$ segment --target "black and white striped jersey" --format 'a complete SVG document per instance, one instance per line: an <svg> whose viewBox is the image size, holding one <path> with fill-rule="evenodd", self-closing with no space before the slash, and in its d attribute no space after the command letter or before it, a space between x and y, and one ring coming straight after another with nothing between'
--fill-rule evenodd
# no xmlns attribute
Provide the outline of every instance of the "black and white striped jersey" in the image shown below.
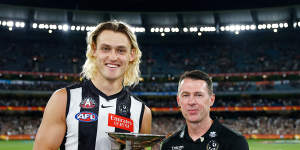
<svg viewBox="0 0 300 150"><path fill-rule="evenodd" d="M67 87L67 89L66 126L67 124L65 136L60 148L62 150L111 150L112 143L111 140L106 132L130 132L139 133L141 126L145 105L135 97L124 87L119 93L109 96L107 96L95 87L92 82L89 80L78 84Z"/></svg>

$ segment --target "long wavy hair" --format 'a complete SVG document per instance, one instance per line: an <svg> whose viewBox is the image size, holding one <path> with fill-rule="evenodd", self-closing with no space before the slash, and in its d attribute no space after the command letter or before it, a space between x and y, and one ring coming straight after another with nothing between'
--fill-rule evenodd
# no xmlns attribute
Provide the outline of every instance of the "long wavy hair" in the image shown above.
<svg viewBox="0 0 300 150"><path fill-rule="evenodd" d="M82 77L88 79L93 79L95 76L97 72L96 59L93 55L93 44L96 45L97 37L105 30L110 30L115 32L119 32L124 34L129 38L131 45L131 50L134 51L135 57L133 61L129 62L129 64L127 70L126 70L124 75L123 86L129 86L138 84L140 77L140 72L139 65L141 61L140 59L141 59L142 54L139 48L136 37L132 30L131 30L129 25L123 22L117 21L110 21L108 22L103 22L96 26L95 30L92 31L87 37L87 45L86 58L87 58L82 68L83 68L81 74Z"/></svg>

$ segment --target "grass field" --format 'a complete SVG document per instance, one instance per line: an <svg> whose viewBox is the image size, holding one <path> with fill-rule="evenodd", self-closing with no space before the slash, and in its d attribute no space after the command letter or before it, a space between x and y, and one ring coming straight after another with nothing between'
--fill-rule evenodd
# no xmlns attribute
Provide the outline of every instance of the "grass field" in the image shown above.
<svg viewBox="0 0 300 150"><path fill-rule="evenodd" d="M249 146L250 146L250 150L299 150L300 146L300 140L248 140ZM33 141L0 141L0 150L32 150L33 145Z"/></svg>

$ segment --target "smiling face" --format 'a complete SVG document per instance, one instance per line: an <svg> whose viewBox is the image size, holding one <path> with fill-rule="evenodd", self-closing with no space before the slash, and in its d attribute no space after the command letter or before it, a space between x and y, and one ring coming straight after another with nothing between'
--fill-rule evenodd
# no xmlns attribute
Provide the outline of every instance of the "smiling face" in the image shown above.
<svg viewBox="0 0 300 150"><path fill-rule="evenodd" d="M129 62L133 61L134 57L133 49L132 51L131 48L131 44L127 36L124 34L120 32L116 32L109 30L103 30L98 36L95 44L93 44L93 55L96 59L97 71L98 76L103 79L106 80L110 81L119 80L123 81L125 71L129 68L128 67Z"/></svg>
<svg viewBox="0 0 300 150"><path fill-rule="evenodd" d="M179 84L177 100L178 104L181 108L182 113L188 124L189 123L199 123L204 120L209 118L210 107L213 105L215 98L214 94L210 94L208 89L207 87L207 83L203 80L197 80L189 78L184 78Z"/></svg>

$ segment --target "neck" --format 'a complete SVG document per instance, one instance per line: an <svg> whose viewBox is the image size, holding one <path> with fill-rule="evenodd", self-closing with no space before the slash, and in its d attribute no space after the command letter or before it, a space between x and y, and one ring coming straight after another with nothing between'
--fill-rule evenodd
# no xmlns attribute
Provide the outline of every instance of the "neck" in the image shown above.
<svg viewBox="0 0 300 150"><path fill-rule="evenodd" d="M203 120L200 122L195 122L197 123L191 122L187 122L188 131L189 135L193 140L194 141L195 141L205 134L209 129L211 126L213 122L213 120L209 117L207 117L207 118Z"/></svg>
<svg viewBox="0 0 300 150"><path fill-rule="evenodd" d="M97 76L97 77L91 80L92 82L95 86L95 87L105 94L105 95L109 96L117 93L121 91L123 87L122 83L123 79L112 80L108 80Z"/></svg>

